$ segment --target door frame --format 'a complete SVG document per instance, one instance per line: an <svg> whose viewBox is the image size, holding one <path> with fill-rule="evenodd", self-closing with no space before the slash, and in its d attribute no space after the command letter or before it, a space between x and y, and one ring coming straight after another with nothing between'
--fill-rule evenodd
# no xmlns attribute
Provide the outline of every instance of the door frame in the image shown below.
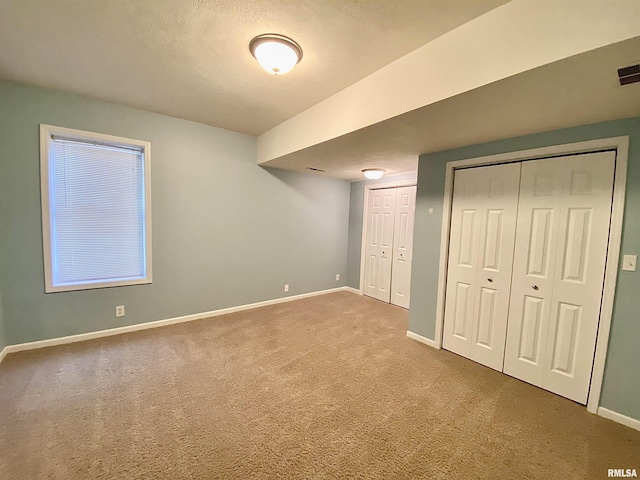
<svg viewBox="0 0 640 480"><path fill-rule="evenodd" d="M399 181L378 182L365 185L364 196L363 213L362 230L361 249L360 254L361 258L360 267L359 292L360 295L364 295L364 283L365 277L364 273L365 265L365 255L368 212L369 195L372 190L376 190L409 186L417 186L417 178L414 179Z"/></svg>
<svg viewBox="0 0 640 480"><path fill-rule="evenodd" d="M446 172L439 268L439 276L436 309L436 322L434 347L441 350L442 346L446 284L454 174L455 170L475 166L483 166L546 158L560 157L575 154L590 153L605 150L616 150L616 161L613 191L613 196L609 235L609 246L606 259L603 291L598 332L596 340L596 348L587 403L587 410L592 413L597 413L600 400L612 318L620 256L625 200L629 136L616 137L558 145L454 161L446 163Z"/></svg>

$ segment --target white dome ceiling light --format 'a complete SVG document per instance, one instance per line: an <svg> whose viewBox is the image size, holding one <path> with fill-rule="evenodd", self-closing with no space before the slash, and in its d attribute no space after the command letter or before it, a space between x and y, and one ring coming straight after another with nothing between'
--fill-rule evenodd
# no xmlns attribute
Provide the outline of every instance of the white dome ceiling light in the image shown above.
<svg viewBox="0 0 640 480"><path fill-rule="evenodd" d="M386 170L380 169L365 169L361 171L365 176L367 179L376 180L380 178L384 175L385 171Z"/></svg>
<svg viewBox="0 0 640 480"><path fill-rule="evenodd" d="M252 39L249 45L249 49L260 65L268 72L275 75L281 75L291 71L302 58L303 54L301 47L293 40L285 36L277 34L263 34Z"/></svg>

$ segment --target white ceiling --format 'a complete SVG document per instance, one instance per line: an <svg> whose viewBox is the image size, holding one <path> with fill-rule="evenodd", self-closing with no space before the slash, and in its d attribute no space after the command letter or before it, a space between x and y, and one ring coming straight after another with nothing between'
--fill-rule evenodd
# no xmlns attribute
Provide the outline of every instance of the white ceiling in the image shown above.
<svg viewBox="0 0 640 480"><path fill-rule="evenodd" d="M640 36L534 69L412 111L264 163L264 166L304 171L308 166L327 170L324 175L351 180L362 180L361 168L384 168L390 174L416 170L419 154L440 151L507 138L610 120L640 116L640 82L620 87L616 69L640 62Z"/></svg>
<svg viewBox="0 0 640 480"><path fill-rule="evenodd" d="M0 5L0 79L36 85L76 93L241 132L257 135L266 131L435 38L508 1L505 0L187 0L1 0ZM248 51L248 42L261 33L280 33L294 38L303 48L304 58L292 73L278 77L270 76L260 68Z"/></svg>

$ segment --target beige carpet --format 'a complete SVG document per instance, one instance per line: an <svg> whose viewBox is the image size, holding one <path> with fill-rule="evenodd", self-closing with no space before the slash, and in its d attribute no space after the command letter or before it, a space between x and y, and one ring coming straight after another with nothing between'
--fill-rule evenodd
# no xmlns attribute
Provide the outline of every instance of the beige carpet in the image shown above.
<svg viewBox="0 0 640 480"><path fill-rule="evenodd" d="M640 473L640 433L588 413L584 407L444 351L438 351L406 338L407 312L402 309L344 292L153 330L75 344L9 355L0 366L0 479L229 479L270 478L607 479L607 468L636 468Z"/></svg>

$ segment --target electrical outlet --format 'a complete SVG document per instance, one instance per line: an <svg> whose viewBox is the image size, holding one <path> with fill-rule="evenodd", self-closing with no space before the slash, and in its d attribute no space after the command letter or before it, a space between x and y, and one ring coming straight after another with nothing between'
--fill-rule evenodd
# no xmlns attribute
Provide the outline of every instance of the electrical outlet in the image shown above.
<svg viewBox="0 0 640 480"><path fill-rule="evenodd" d="M623 258L623 263L622 270L629 271L636 271L637 257L637 255L624 255Z"/></svg>
<svg viewBox="0 0 640 480"><path fill-rule="evenodd" d="M284 286L284 292L288 292L289 290L289 286L290 285L286 284Z"/></svg>
<svg viewBox="0 0 640 480"><path fill-rule="evenodd" d="M338 281L340 280L340 274L336 274L335 278L337 282Z"/></svg>
<svg viewBox="0 0 640 480"><path fill-rule="evenodd" d="M125 315L125 306L123 305L119 306L116 306L115 312L115 316L118 317L124 317Z"/></svg>

